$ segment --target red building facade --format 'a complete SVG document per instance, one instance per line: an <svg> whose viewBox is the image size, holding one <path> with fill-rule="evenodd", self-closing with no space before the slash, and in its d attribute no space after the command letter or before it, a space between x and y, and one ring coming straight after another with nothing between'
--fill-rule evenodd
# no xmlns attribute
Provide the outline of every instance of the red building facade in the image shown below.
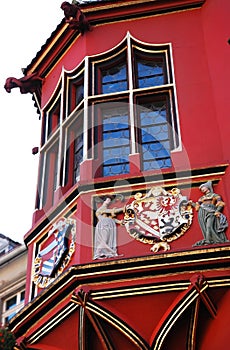
<svg viewBox="0 0 230 350"><path fill-rule="evenodd" d="M229 216L229 128L227 113L229 102L227 85L230 69L227 63L229 55L228 1L207 0L185 0L133 1L91 1L79 5L62 3L65 17L25 70L25 77L6 82L6 89L19 87L22 93L31 93L41 117L41 134L39 174L35 209L32 228L25 236L28 252L26 306L9 324L17 338L17 349L115 349L197 349L208 350L227 347L228 335L226 324L229 317L229 236L226 222Z"/></svg>

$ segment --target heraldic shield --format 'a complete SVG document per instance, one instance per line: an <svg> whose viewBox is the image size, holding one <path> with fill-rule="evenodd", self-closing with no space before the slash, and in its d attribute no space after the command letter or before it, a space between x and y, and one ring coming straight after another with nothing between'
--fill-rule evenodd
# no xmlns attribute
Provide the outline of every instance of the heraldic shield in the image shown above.
<svg viewBox="0 0 230 350"><path fill-rule="evenodd" d="M134 238L144 243L152 244L151 251L156 252L160 249L167 250L171 249L169 243L179 238L188 230L191 225L193 216L193 210L186 197L181 194L179 189L175 188L169 191L167 191L161 187L153 187L145 196L141 193L136 194L133 201L126 206L124 219L125 221L125 226L129 234Z"/></svg>
<svg viewBox="0 0 230 350"><path fill-rule="evenodd" d="M55 223L51 228L48 233L47 237L40 246L40 249L34 261L33 268L33 281L38 287L43 288L47 287L64 269L68 265L75 250L76 231L76 227L75 220L62 218Z"/></svg>

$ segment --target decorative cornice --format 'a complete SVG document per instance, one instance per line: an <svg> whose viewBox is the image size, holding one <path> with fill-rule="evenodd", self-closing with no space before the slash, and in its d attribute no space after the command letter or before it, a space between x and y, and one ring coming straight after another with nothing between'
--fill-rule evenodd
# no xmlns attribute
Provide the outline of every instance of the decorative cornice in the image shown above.
<svg viewBox="0 0 230 350"><path fill-rule="evenodd" d="M123 179L132 186L136 186L135 191L141 190L141 186L146 189L147 186L162 186L166 188L175 187L182 188L195 187L199 187L201 183L210 180L215 184L218 182L225 173L228 164L219 164L221 165L207 167L183 170L179 170L175 172L154 172L153 174L136 176L132 177L125 175L121 177ZM88 183L81 183L75 186L70 193L67 194L55 209L46 214L42 220L34 227L29 231L25 237L25 244L30 244L46 227L52 223L54 219L65 211L65 216L70 215L76 208L76 199L82 194L92 192L96 190L98 194L101 192L111 190L119 192L121 189L117 180L118 179L105 178L97 179L97 182Z"/></svg>
<svg viewBox="0 0 230 350"><path fill-rule="evenodd" d="M21 257L22 255L26 255L27 253L27 249L25 245L23 244L21 245L14 248L14 249L0 257L0 268L3 268L4 265L9 265L7 264L12 263L12 261L17 259Z"/></svg>
<svg viewBox="0 0 230 350"><path fill-rule="evenodd" d="M222 246L220 245L213 248L199 249L195 249L188 251L146 256L144 257L124 259L84 265L79 265L73 266L61 275L48 287L18 313L10 322L10 327L15 333L17 337L23 336L40 320L48 315L60 303L69 303L73 292L78 288L82 288L85 285L88 289L95 284L100 285L102 290L104 285L111 286L115 283L123 284L124 287L116 287L110 295L108 291L104 293L99 291L93 292L92 295L95 299L101 299L111 297L127 296L131 293L138 293L137 286L141 290L146 292L145 286L158 278L173 276L183 275L179 283L167 282L156 283L155 286L149 289L149 293L160 292L162 288L170 290L175 287L178 290L184 290L187 286L186 280L183 281L186 275L189 280L191 274L199 273L202 270L204 274L214 270L219 272L222 271L222 277L215 278L213 275L209 285L212 287L221 287L230 286L229 272L230 264L230 244ZM127 288L124 286L132 280L135 286Z"/></svg>
<svg viewBox="0 0 230 350"><path fill-rule="evenodd" d="M206 0L148 0L150 1L142 0L119 0L102 3L95 4L95 3L83 5L81 7L89 22L93 26L109 23L134 19L148 17L161 14L198 8L202 6ZM24 69L25 75L34 73L36 70L44 78L61 58L77 37L80 36L79 31L74 30L70 30L68 24L63 19L51 36L42 47L30 64Z"/></svg>

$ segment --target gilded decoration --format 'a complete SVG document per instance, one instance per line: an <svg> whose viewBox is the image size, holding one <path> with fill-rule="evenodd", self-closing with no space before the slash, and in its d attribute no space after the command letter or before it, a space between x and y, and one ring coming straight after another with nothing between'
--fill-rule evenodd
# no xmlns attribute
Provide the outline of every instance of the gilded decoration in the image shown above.
<svg viewBox="0 0 230 350"><path fill-rule="evenodd" d="M59 276L68 265L70 263L72 256L75 251L76 231L76 224L75 220L71 219L62 218L55 223L50 229L47 237L40 246L39 251L35 259L33 264L32 279L35 284L40 288L44 288L48 286L53 280Z"/></svg>
<svg viewBox="0 0 230 350"><path fill-rule="evenodd" d="M124 219L127 232L135 239L144 243L152 244L151 251L156 252L162 249L166 251L170 249L169 243L180 238L190 227L192 223L193 213L192 205L188 201L186 196L183 196L178 188L174 188L168 191L161 187L153 187L147 194L137 193L131 203L126 206Z"/></svg>

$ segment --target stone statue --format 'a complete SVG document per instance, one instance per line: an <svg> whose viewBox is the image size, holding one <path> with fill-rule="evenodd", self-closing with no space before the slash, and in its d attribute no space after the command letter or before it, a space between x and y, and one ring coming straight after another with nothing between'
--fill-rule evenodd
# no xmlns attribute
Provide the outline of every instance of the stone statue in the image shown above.
<svg viewBox="0 0 230 350"><path fill-rule="evenodd" d="M204 239L195 243L194 246L206 245L213 244L223 243L228 241L225 234L225 231L228 226L227 218L222 212L224 208L225 204L222 200L220 195L213 192L212 182L208 181L200 186L200 189L203 194L196 203L190 202L195 208L198 213L198 218L199 224L203 234Z"/></svg>
<svg viewBox="0 0 230 350"><path fill-rule="evenodd" d="M23 77L19 79L12 77L7 78L4 86L5 90L9 93L11 93L11 90L14 88L19 87L21 93L24 94L29 93L33 93L39 89L41 87L43 79L35 73L28 75Z"/></svg>
<svg viewBox="0 0 230 350"><path fill-rule="evenodd" d="M69 28L72 29L79 30L82 35L87 31L91 31L91 27L85 15L84 14L81 10L77 3L75 3L69 4L71 3L65 1L61 4L61 8L64 12L65 18L66 23L69 23Z"/></svg>
<svg viewBox="0 0 230 350"><path fill-rule="evenodd" d="M117 251L117 241L116 224L124 225L123 220L116 219L116 214L124 212L124 208L108 208L114 197L107 196L104 200L102 205L98 208L96 212L96 216L98 220L95 231L94 248L94 254L93 259L98 259L109 258L118 256Z"/></svg>

